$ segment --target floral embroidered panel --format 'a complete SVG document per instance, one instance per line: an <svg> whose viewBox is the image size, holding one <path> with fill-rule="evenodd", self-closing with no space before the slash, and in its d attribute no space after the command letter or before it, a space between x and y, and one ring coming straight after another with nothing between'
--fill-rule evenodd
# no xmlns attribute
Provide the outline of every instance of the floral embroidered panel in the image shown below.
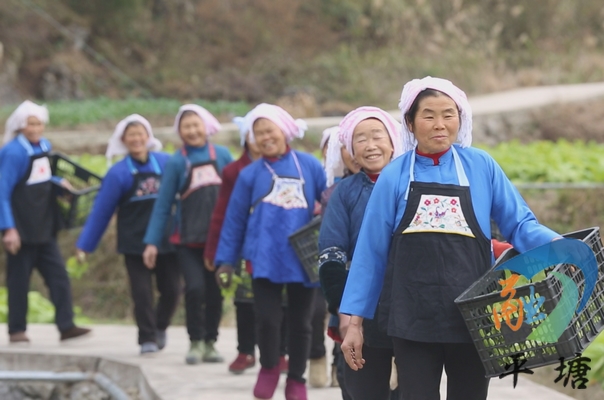
<svg viewBox="0 0 604 400"><path fill-rule="evenodd" d="M460 203L459 197L455 196L442 196L425 194L421 196L418 208L412 221L408 227L403 232L403 234L425 232L432 232L458 234L471 237L475 237L465 218Z"/></svg>

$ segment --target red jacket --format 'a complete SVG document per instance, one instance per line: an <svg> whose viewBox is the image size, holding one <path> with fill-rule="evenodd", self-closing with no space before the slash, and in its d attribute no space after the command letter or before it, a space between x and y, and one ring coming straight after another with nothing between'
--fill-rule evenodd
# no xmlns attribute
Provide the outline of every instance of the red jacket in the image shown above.
<svg viewBox="0 0 604 400"><path fill-rule="evenodd" d="M204 252L204 257L213 261L216 253L221 230L224 220L228 203L240 171L248 165L252 163L247 151L244 151L240 158L224 167L222 174L222 184L220 188L217 201L211 218L209 230Z"/></svg>

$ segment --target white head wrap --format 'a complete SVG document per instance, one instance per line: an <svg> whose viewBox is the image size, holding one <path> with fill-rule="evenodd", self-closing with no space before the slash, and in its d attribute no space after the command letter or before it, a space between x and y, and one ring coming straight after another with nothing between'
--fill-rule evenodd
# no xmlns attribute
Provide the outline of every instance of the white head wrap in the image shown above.
<svg viewBox="0 0 604 400"><path fill-rule="evenodd" d="M335 127L331 127L333 128L328 128L323 131L320 143L320 149L322 152L324 148L326 144L327 144L330 137L331 133Z"/></svg>
<svg viewBox="0 0 604 400"><path fill-rule="evenodd" d="M463 148L470 147L472 140L472 111L466 95L464 92L448 80L428 76L422 79L415 79L405 84L401 96L399 107L402 113L403 145L404 152L414 149L418 145L414 135L409 129L405 119L405 114L408 112L419 93L427 89L432 89L443 93L450 97L457 105L460 113L460 128L458 134L457 140Z"/></svg>
<svg viewBox="0 0 604 400"><path fill-rule="evenodd" d="M308 129L306 122L301 119L294 119L289 113L279 106L265 103L261 103L249 112L246 117L248 131L253 132L253 125L255 121L261 118L265 118L276 124L284 134L287 142L291 142L295 138L301 138L304 136L304 132ZM252 142L256 141L252 133L251 138Z"/></svg>
<svg viewBox="0 0 604 400"><path fill-rule="evenodd" d="M35 117L40 120L43 124L47 124L49 120L48 110L45 106L41 106L30 101L26 100L18 106L16 110L10 115L5 124L5 131L3 140L3 144L7 143L15 137L17 132L27 126L27 117Z"/></svg>
<svg viewBox="0 0 604 400"><path fill-rule="evenodd" d="M124 134L127 126L131 123L139 123L143 125L148 134L149 138L147 144L147 148L151 151L159 151L163 147L160 141L154 137L150 124L147 119L138 114L132 114L120 121L117 125L109 141L105 155L108 163L110 165L114 156L128 154L128 150L122 140Z"/></svg>
<svg viewBox="0 0 604 400"><path fill-rule="evenodd" d="M327 188L333 185L336 177L341 177L344 175L345 165L342 158L341 151L343 146L340 140L340 130L339 126L337 126L326 129L323 133L327 132L327 151L325 163L325 167L327 182Z"/></svg>
<svg viewBox="0 0 604 400"><path fill-rule="evenodd" d="M221 125L217 119L208 111L204 108L198 105L194 104L186 104L180 107L175 119L174 126L174 131L180 135L179 127L182 114L186 111L190 111L194 112L203 120L205 127L206 135L209 137L214 135L220 131Z"/></svg>
<svg viewBox="0 0 604 400"><path fill-rule="evenodd" d="M240 138L240 143L241 147L244 147L247 139L253 137L252 133L248 128L247 117L248 116L242 117L238 116L233 119L233 124L234 122L237 126L239 130Z"/></svg>
<svg viewBox="0 0 604 400"><path fill-rule="evenodd" d="M389 135L393 145L393 151L392 160L403 154L401 140L401 124L389 113L377 107L366 106L360 107L348 113L342 120L339 125L340 129L340 142L345 145L348 152L353 156L352 142L354 130L359 123L367 119L373 118L377 119L383 123Z"/></svg>

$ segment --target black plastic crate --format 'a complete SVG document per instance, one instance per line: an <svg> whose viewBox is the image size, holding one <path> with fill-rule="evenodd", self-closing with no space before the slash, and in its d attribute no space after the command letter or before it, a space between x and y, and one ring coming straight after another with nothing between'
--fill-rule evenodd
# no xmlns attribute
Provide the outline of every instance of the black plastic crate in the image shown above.
<svg viewBox="0 0 604 400"><path fill-rule="evenodd" d="M80 166L61 153L52 153L50 159L53 176L57 176L66 179L72 186L74 190L69 190L57 184L56 187L57 200L61 219L61 227L68 229L83 226L88 216L92 209L93 203L101 184L102 178Z"/></svg>
<svg viewBox="0 0 604 400"><path fill-rule="evenodd" d="M497 266L519 254L515 249L506 250L497 261L494 267L457 298L455 302L462 314L485 369L486 377L495 377L512 370L514 363L513 355L523 362L522 368L531 368L560 363L560 358L571 359L584 350L604 328L604 256L599 228L595 227L562 235L567 238L582 240L594 251L598 266L598 278L593 292L582 311L574 314L570 323L556 343L545 343L534 340L527 340L528 335L543 321L534 322L530 324L523 322L518 331L512 331L503 320L500 331L494 325L493 307L506 301L501 295L502 288L498 281L506 276L506 271L494 271ZM562 294L562 284L550 272L558 272L571 278L577 285L581 299L584 288L584 277L581 270L568 264L558 264L547 269L544 276L540 273L531 282L515 288L516 292L515 299L523 298L528 301L531 294L530 287L534 286L534 298L546 297L539 311L549 315L559 302ZM514 313L512 323L517 322L518 313Z"/></svg>
<svg viewBox="0 0 604 400"><path fill-rule="evenodd" d="M309 278L310 282L314 283L319 281L318 266L318 241L321 224L321 216L317 216L311 220L308 224L289 236L289 240L305 270Z"/></svg>

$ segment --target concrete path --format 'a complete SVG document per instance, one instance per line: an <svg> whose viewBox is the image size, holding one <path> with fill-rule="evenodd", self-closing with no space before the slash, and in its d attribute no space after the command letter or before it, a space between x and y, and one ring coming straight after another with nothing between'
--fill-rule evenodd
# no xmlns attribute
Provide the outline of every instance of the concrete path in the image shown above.
<svg viewBox="0 0 604 400"><path fill-rule="evenodd" d="M184 364L184 356L188 348L188 341L184 327L171 327L168 332L168 346L161 353L147 357L140 357L136 343L136 330L135 326L99 325L93 327L94 331L92 336L64 344L59 343L56 328L52 325L36 325L29 325L28 334L33 343L28 346L10 346L6 336L0 340L0 353L11 352L21 352L99 356L113 360L140 366L152 387L163 400L191 400L196 399L219 400L251 400L258 366L242 375L236 376L227 372L227 365L236 355L236 332L234 328L221 328L218 349L228 362L220 364L204 364L192 366ZM517 388L512 388L512 377L491 380L489 400L570 400L571 398L548 388L536 384L520 376ZM342 399L338 388L309 388L309 400L333 400ZM283 400L285 376L282 378L274 400ZM444 379L441 389L442 399L446 399L446 387ZM1 325L0 330L7 332L6 325ZM332 349L333 343L329 342L328 349Z"/></svg>

